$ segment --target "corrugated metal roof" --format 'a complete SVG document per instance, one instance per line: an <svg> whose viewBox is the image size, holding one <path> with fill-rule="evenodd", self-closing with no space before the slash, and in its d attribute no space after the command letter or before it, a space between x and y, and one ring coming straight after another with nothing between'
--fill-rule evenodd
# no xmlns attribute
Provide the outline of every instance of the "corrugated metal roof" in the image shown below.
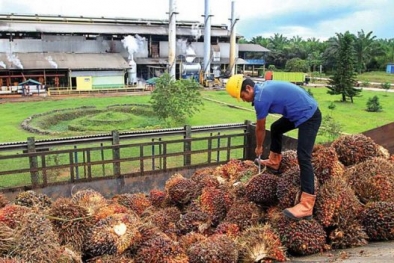
<svg viewBox="0 0 394 263"><path fill-rule="evenodd" d="M270 52L270 50L260 45L256 44L238 44L238 50L244 52Z"/></svg>
<svg viewBox="0 0 394 263"><path fill-rule="evenodd" d="M213 61L210 63L216 65L223 64L229 64L230 60L229 58L220 58L220 61ZM239 65L248 64L244 59L240 58L236 58L236 64Z"/></svg>
<svg viewBox="0 0 394 263"><path fill-rule="evenodd" d="M11 56L4 53L0 53L0 60L6 65L6 69L57 69L124 69L129 67L128 63L119 53L93 54L57 53L52 53L13 53Z"/></svg>
<svg viewBox="0 0 394 263"><path fill-rule="evenodd" d="M168 25L135 25L125 24L121 25L111 24L78 23L32 22L14 21L10 22L0 21L0 31L7 32L28 32L61 33L88 34L86 33L95 34L143 34L164 35L168 35L169 27ZM220 29L216 28L211 30L211 36L218 37L230 37L230 32L226 29ZM192 36L191 27L177 27L176 35Z"/></svg>

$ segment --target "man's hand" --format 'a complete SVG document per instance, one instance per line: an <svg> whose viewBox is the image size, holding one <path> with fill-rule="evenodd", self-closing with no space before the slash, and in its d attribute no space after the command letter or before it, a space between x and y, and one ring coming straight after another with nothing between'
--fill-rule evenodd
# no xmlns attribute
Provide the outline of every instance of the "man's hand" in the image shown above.
<svg viewBox="0 0 394 263"><path fill-rule="evenodd" d="M258 146L255 148L255 152L256 156L262 156L263 152L263 147L262 146Z"/></svg>

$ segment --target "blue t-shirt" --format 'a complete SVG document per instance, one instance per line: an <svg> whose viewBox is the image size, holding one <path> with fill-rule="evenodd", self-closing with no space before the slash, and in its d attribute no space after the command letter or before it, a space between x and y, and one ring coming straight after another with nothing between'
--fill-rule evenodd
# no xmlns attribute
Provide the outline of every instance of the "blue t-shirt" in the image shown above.
<svg viewBox="0 0 394 263"><path fill-rule="evenodd" d="M281 114L285 118L289 119L297 127L304 122L313 116L318 106L317 102L313 98L307 91L296 85L289 82L271 80L260 84L256 84L254 88L254 106L256 111L257 119L261 119L266 118L269 113Z"/></svg>

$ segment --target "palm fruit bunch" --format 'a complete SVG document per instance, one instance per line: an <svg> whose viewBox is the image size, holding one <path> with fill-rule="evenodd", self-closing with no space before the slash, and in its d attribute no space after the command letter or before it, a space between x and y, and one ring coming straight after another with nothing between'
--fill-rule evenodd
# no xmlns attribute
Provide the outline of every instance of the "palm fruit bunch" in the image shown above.
<svg viewBox="0 0 394 263"><path fill-rule="evenodd" d="M185 234L193 232L204 234L208 232L211 227L212 223L212 218L208 213L203 211L200 204L198 200L194 200L188 207L187 210L183 213L179 219L176 224L181 234Z"/></svg>
<svg viewBox="0 0 394 263"><path fill-rule="evenodd" d="M339 160L336 151L332 146L328 147L321 145L316 145L313 150L312 155L312 162L314 170L315 175L317 178L320 184L325 184L323 183L332 177L342 177L344 173L345 169L343 164Z"/></svg>
<svg viewBox="0 0 394 263"><path fill-rule="evenodd" d="M250 201L245 198L241 198L234 201L234 202L228 211L223 221L236 224L239 228L241 232L242 231L250 227L259 223L263 216L262 210L258 207L256 203Z"/></svg>
<svg viewBox="0 0 394 263"><path fill-rule="evenodd" d="M212 220L212 225L216 226L224 219L227 213L233 202L233 198L231 194L225 190L217 188L211 187L206 187L202 190L202 194L199 197L199 203L202 211L208 214Z"/></svg>
<svg viewBox="0 0 394 263"><path fill-rule="evenodd" d="M176 240L179 234L179 230L176 225L176 223L180 220L181 216L181 211L176 207L166 207L168 208L164 208L157 210L156 208L150 216L143 217L143 221L146 222L151 222L156 226L158 227L160 231L161 231L171 238L171 239Z"/></svg>
<svg viewBox="0 0 394 263"><path fill-rule="evenodd" d="M211 168L204 168L206 169L201 169L194 172L190 178L192 181L196 183L196 196L200 195L204 187L214 187L218 188L220 184L217 177L213 175L215 169Z"/></svg>
<svg viewBox="0 0 394 263"><path fill-rule="evenodd" d="M239 254L237 246L235 240L226 235L220 234L215 234L210 236L203 240L196 242L187 249L187 254L191 263L209 262L222 263L237 262Z"/></svg>
<svg viewBox="0 0 394 263"><path fill-rule="evenodd" d="M333 141L331 145L335 150L341 163L347 166L353 165L361 162L373 157L386 157L386 150L382 150L384 148L374 142L371 138L366 136L362 134L356 134L354 135L341 135L340 137Z"/></svg>
<svg viewBox="0 0 394 263"><path fill-rule="evenodd" d="M150 190L148 199L152 205L153 206L157 208L162 208L166 206L166 192L162 190L158 189L153 189L151 190Z"/></svg>
<svg viewBox="0 0 394 263"><path fill-rule="evenodd" d="M10 204L0 209L0 223L4 223L5 224L9 227L14 229L15 228L19 225L21 220L23 219L23 215L32 211L32 209L28 207L12 204Z"/></svg>
<svg viewBox="0 0 394 263"><path fill-rule="evenodd" d="M293 167L298 166L297 152L294 150L287 150L282 153L282 160L280 166L280 172L282 173L287 171Z"/></svg>
<svg viewBox="0 0 394 263"><path fill-rule="evenodd" d="M350 185L360 200L364 203L375 201L394 201L394 163L386 159L377 157L373 157L346 169L345 175Z"/></svg>
<svg viewBox="0 0 394 263"><path fill-rule="evenodd" d="M308 255L318 253L324 251L326 247L326 233L322 225L320 225L315 219L309 220L303 220L297 221L289 219L282 215L278 215L274 220L270 222L276 230L280 237L282 244L286 247L288 251L294 255Z"/></svg>
<svg viewBox="0 0 394 263"><path fill-rule="evenodd" d="M100 208L106 205L107 201L105 197L99 192L95 190L91 189L83 189L85 190L80 190L76 192L76 193L72 195L71 199L73 203L79 205L88 209L90 215L92 215Z"/></svg>
<svg viewBox="0 0 394 263"><path fill-rule="evenodd" d="M276 193L278 178L276 175L271 174L267 173L259 174L252 177L247 183L245 189L245 195L249 201L251 201L264 206L271 205L275 205L278 201Z"/></svg>
<svg viewBox="0 0 394 263"><path fill-rule="evenodd" d="M17 206L18 205L29 207L36 207L40 209L46 209L50 207L52 202L52 201L48 196L44 194L38 193L32 190L28 190L30 191L20 192L16 197L14 202Z"/></svg>
<svg viewBox="0 0 394 263"><path fill-rule="evenodd" d="M204 235L199 233L193 232L191 232L181 236L180 237L178 241L180 246L186 251L195 243L199 242L206 239L208 237Z"/></svg>
<svg viewBox="0 0 394 263"><path fill-rule="evenodd" d="M9 200L1 193L0 194L0 209L7 205L8 203L9 205Z"/></svg>
<svg viewBox="0 0 394 263"><path fill-rule="evenodd" d="M94 218L96 222L109 216L115 214L122 214L129 213L133 213L135 212L126 207L116 202L108 202L107 204L97 209L94 214Z"/></svg>
<svg viewBox="0 0 394 263"><path fill-rule="evenodd" d="M185 205L189 203L190 201L196 197L197 187L196 183L193 180L186 178L182 175L178 173L173 175L166 181L165 186L165 190L167 194L167 195L171 201L172 202L178 205Z"/></svg>
<svg viewBox="0 0 394 263"><path fill-rule="evenodd" d="M221 182L227 182L231 184L235 182L240 181L242 177L248 177L252 175L257 173L257 169L253 162L249 161L243 161L235 159L231 159L230 161L225 164L219 166L215 169L214 174L219 178L217 179Z"/></svg>
<svg viewBox="0 0 394 263"><path fill-rule="evenodd" d="M237 237L241 232L240 228L237 224L224 221L222 221L214 230L212 234L223 234L233 238Z"/></svg>
<svg viewBox="0 0 394 263"><path fill-rule="evenodd" d="M88 210L81 206L75 204L68 198L60 198L52 203L51 207L48 212L48 217L51 223L54 231L58 236L60 244L70 246L73 250L73 251L81 253L83 245L86 237L89 233L94 224L94 220L93 216L90 216Z"/></svg>
<svg viewBox="0 0 394 263"><path fill-rule="evenodd" d="M332 247L330 248L339 249L346 248L363 246L367 244L368 236L364 230L364 228L360 222L355 218L349 218L348 220L334 228L328 231L328 244Z"/></svg>
<svg viewBox="0 0 394 263"><path fill-rule="evenodd" d="M241 247L240 248L239 262L273 262L283 262L288 260L285 247L283 247L279 236L269 223L262 225L257 225L246 229L236 240L237 244Z"/></svg>
<svg viewBox="0 0 394 263"><path fill-rule="evenodd" d="M378 241L385 240L394 240L394 202L388 202L379 201L375 202L371 202L367 203L364 210L361 214L361 221L370 240Z"/></svg>
<svg viewBox="0 0 394 263"><path fill-rule="evenodd" d="M53 230L51 222L47 219L45 215L32 212L23 215L21 222L15 229L14 236L16 243L15 247L8 253L8 256L21 258L23 262L59 262L59 260L62 256L62 249L58 241L57 235Z"/></svg>
<svg viewBox="0 0 394 263"><path fill-rule="evenodd" d="M141 193L137 193L129 194L131 193L127 193L123 194L119 194L112 197L112 201L116 202L121 205L133 211L138 215L140 216L145 210L146 209L152 205L152 204L149 199L145 194Z"/></svg>
<svg viewBox="0 0 394 263"><path fill-rule="evenodd" d="M6 254L14 248L17 244L15 237L15 230L11 228L5 224L1 222L0 223L0 257L1 257Z"/></svg>
<svg viewBox="0 0 394 263"><path fill-rule="evenodd" d="M136 263L136 261L126 255L102 255L104 256L100 256L93 258L87 260L86 263L127 263Z"/></svg>
<svg viewBox="0 0 394 263"><path fill-rule="evenodd" d="M141 235L138 230L140 223L140 218L134 214L114 214L97 222L92 228L86 237L83 249L83 253L89 258L95 257L106 254L110 255L121 254L128 249L136 244L141 239Z"/></svg>
<svg viewBox="0 0 394 263"><path fill-rule="evenodd" d="M146 263L161 263L165 262L184 263L188 263L189 259L185 251L178 243L171 239L164 233L160 229L153 225L148 223L140 226L138 230L141 234L141 240L137 243L136 247L132 253L132 258L134 258L135 262Z"/></svg>

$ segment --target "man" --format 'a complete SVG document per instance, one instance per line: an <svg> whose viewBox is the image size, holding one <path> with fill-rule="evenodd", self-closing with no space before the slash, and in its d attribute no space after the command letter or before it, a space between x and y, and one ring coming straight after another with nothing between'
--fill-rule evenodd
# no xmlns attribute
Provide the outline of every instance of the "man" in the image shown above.
<svg viewBox="0 0 394 263"><path fill-rule="evenodd" d="M226 91L233 97L246 102L251 102L255 109L257 118L256 127L256 146L255 150L256 156L261 156L263 152L263 143L265 138L266 128L266 118L269 113L281 114L283 116L271 125L271 138L269 158L266 160L258 160L269 169L277 173L279 172L282 157L281 153L282 147L282 138L283 134L291 130L298 128L298 134L297 157L300 169L301 188L301 192L300 202L293 207L283 210L284 215L295 220L307 219L311 220L316 197L314 186L314 176L312 164L312 152L317 134L320 126L322 117L317 103L305 90L298 86L289 82L275 81L267 81L261 84L256 84L254 81L239 74L231 77L226 84Z"/></svg>

